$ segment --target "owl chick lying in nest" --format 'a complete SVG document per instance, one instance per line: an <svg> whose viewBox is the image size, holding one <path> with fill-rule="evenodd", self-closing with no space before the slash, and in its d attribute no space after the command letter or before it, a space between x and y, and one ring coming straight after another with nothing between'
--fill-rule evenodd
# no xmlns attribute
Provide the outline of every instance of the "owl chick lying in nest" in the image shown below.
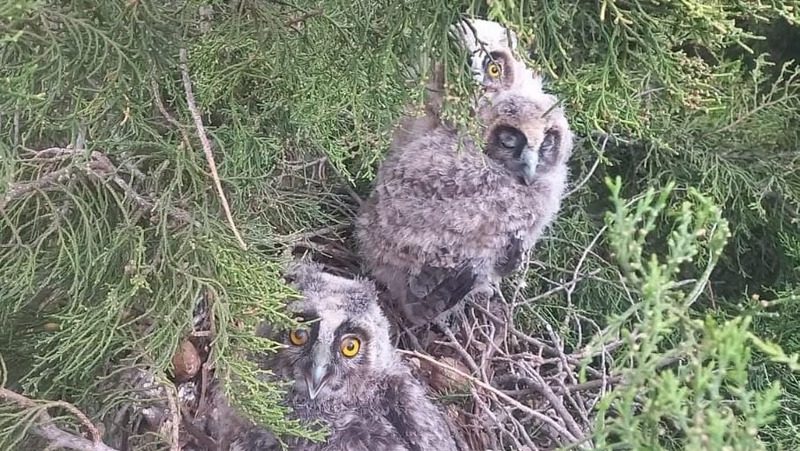
<svg viewBox="0 0 800 451"><path fill-rule="evenodd" d="M428 398L424 389L401 360L389 339L389 325L377 303L377 291L371 282L361 279L347 279L324 272L319 264L301 263L293 266L288 275L303 297L288 306L289 312L304 319L300 328L285 332L262 330L259 334L287 344L286 348L262 363L276 374L294 382L286 401L294 416L302 420L320 420L329 426L330 434L324 443L289 442L291 448L309 451L402 451L423 450L454 451L458 449L445 416ZM273 435L263 429L250 425L239 435L231 449L241 451L259 451L280 449Z"/></svg>
<svg viewBox="0 0 800 451"><path fill-rule="evenodd" d="M366 268L376 280L385 285L405 316L412 324L419 325L435 320L471 293L491 295L498 282L521 264L524 253L530 250L558 212L567 181L567 162L571 154L573 138L565 116L555 97L543 92L541 80L507 50L498 49L489 53L484 61L484 93L475 110L484 132L484 142L478 145L464 132L442 123L432 110L425 117L405 120L394 138L389 154L379 169L372 194L362 207L356 220L356 240Z"/></svg>

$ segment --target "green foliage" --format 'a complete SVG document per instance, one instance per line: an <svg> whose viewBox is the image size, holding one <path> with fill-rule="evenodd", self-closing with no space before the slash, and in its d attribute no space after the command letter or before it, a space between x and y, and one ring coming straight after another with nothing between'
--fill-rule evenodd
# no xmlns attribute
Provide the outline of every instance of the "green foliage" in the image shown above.
<svg viewBox="0 0 800 451"><path fill-rule="evenodd" d="M246 356L274 350L275 344L252 336L258 321L287 322L280 309L289 293L280 276L280 255L294 233L344 222L349 211L325 177L310 181L302 169L309 160L324 158L323 164L335 168L346 184L356 173L368 176L406 99L421 94L421 80L410 80L408 64L416 54L444 53L450 46L446 31L458 13L441 2L328 2L320 8L269 2L50 2L21 0L0 5L0 172L2 176L0 269L0 354L10 363L9 386L36 398L67 399L97 416L128 396L102 382L134 364L151 368L159 380L168 380L172 357L181 339L191 332L197 304L206 298L213 314L214 334L210 362L236 404L280 433L299 433L298 425L284 420L279 387L266 383ZM220 172L238 224L252 248L247 252L237 251L222 217L187 106L177 60L179 47L188 49L190 75L203 119L214 142ZM20 440L17 415L2 416L0 442L4 448ZM367 42L377 58L367 58Z"/></svg>
<svg viewBox="0 0 800 451"><path fill-rule="evenodd" d="M797 339L800 250L799 74L789 33L797 35L800 6L796 1L498 1L486 2L321 0L317 2L18 0L0 3L0 352L8 364L8 386L37 398L66 399L100 418L100 405L125 398L99 382L134 363L151 365L165 379L177 344L191 330L197 300L208 296L215 321L212 361L223 381L237 380L233 398L261 421L286 432L299 432L276 404L279 388L264 383L244 355L272 350L276 344L251 338L257 320L285 321L280 307L291 294L279 278L281 254L298 233L348 223L352 208L338 188L349 183L364 192L387 145L390 128L407 104L419 104L431 60L444 60L450 91L446 114L459 124L470 124L463 108L471 93L460 54L448 38L448 28L461 13L502 21L514 29L565 104L572 126L581 137L572 161L575 187L549 237L537 247L538 270L530 272L527 290L536 295L566 276L581 276L573 291L546 296L536 308L545 316L597 324L598 340L629 330L613 369L631 381L606 397L597 425L609 442L624 437L648 447L698 447L705 436L711 444L761 442L796 450L800 384L792 372L793 361L768 343L777 342L789 355L800 351ZM224 220L186 104L177 61L180 47L188 49L190 74L236 223L251 248L239 251ZM563 320L559 334L576 347L589 342L573 321ZM0 448L18 442L20 429L0 428ZM606 202L605 177L619 175L626 185L613 184L615 204ZM2 411L0 422L4 427L20 419L18 412ZM66 152L33 153L44 149L71 145ZM782 405L775 409L779 379ZM678 359L662 368L663 357Z"/></svg>
<svg viewBox="0 0 800 451"><path fill-rule="evenodd" d="M752 319L745 316L721 323L711 318L695 319L690 308L701 292L729 237L728 224L709 198L689 188L687 199L676 205L669 205L673 186L668 186L659 193L649 189L640 199L626 203L620 196L621 181L609 182L614 212L608 215L609 241L625 277L625 282L640 299L629 311L612 319L607 332L621 337L622 345L615 356L617 363L612 372L621 378L620 385L606 395L599 404L596 435L600 449L622 442L628 449L766 449L758 435L759 429L772 421L779 406L780 387L776 382L765 390L753 391L748 388L748 372L751 355L749 327ZM663 258L645 255L648 237L659 220L669 221L673 226ZM682 266L697 260L706 260L707 270L685 290L676 278ZM762 350L771 346L759 340Z"/></svg>

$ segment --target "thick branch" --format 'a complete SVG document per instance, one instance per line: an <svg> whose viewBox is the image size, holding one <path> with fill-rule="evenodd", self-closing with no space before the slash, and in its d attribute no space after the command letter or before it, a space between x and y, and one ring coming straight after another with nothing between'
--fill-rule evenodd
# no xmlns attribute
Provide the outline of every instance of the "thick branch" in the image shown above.
<svg viewBox="0 0 800 451"><path fill-rule="evenodd" d="M40 409L34 418L37 423L32 430L38 435L48 440L53 447L65 448L78 451L118 451L103 443L97 428L86 415L70 404L65 402L52 402L40 407L31 399L4 388L0 388L0 399L10 402L24 408ZM53 424L53 420L46 411L46 407L61 407L69 411L76 416L92 436L93 440L87 439L60 429Z"/></svg>

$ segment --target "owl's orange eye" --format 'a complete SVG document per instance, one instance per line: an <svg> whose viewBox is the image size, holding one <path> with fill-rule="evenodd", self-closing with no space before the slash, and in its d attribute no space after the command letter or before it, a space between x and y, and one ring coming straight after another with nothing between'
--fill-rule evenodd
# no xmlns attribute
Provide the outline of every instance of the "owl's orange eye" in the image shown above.
<svg viewBox="0 0 800 451"><path fill-rule="evenodd" d="M346 337L342 340L340 348L341 353L346 357L351 358L355 357L358 353L360 349L360 341L357 337L352 336Z"/></svg>
<svg viewBox="0 0 800 451"><path fill-rule="evenodd" d="M486 71L490 78L496 79L500 77L502 70L499 64L492 62L487 67Z"/></svg>
<svg viewBox="0 0 800 451"><path fill-rule="evenodd" d="M308 338L308 334L307 330L303 329L295 329L290 332L289 338L292 344L296 346L302 346L307 342Z"/></svg>

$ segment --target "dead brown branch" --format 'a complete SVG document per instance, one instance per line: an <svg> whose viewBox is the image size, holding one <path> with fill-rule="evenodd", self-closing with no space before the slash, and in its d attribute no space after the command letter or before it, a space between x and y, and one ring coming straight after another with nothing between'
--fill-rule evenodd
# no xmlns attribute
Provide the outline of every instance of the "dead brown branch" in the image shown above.
<svg viewBox="0 0 800 451"><path fill-rule="evenodd" d="M161 98L159 87L155 79L151 79L151 87L154 97L154 101L159 111L169 124L178 130L181 135L183 142L187 149L191 149L191 143L183 125L174 118L167 110Z"/></svg>
<svg viewBox="0 0 800 451"><path fill-rule="evenodd" d="M428 361L428 362L453 372L482 388L525 413L550 426L570 442L577 442L576 437L565 428L555 421L538 411L532 409L494 387L453 367L440 362L433 358L419 352L400 350L399 352L405 354Z"/></svg>
<svg viewBox="0 0 800 451"><path fill-rule="evenodd" d="M50 447L57 448L65 448L80 451L118 451L103 443L101 435L96 426L78 409L69 403L57 401L40 404L26 397L5 388L0 388L0 399L26 409L38 410L33 417L36 424L32 431L50 442ZM55 407L63 408L75 416L88 431L92 438L91 440L63 430L54 425L52 417L47 413L47 409Z"/></svg>
<svg viewBox="0 0 800 451"><path fill-rule="evenodd" d="M0 211L4 211L9 202L15 201L34 191L48 191L56 189L75 175L82 174L90 179L104 183L110 181L142 209L150 213L154 212L157 208L156 202L147 196L140 194L125 180L120 175L120 170L113 163L108 156L97 150L89 152L78 148L67 148L53 147L34 152L26 161L44 164L51 162L62 162L84 156L88 156L87 162L82 165L71 164L57 169L46 170L34 180L25 182L14 182L10 184L5 195L0 200ZM176 222L180 224L189 224L193 222L191 215L186 211L179 208L170 206L167 210L167 215ZM129 172L139 171L133 168Z"/></svg>
<svg viewBox="0 0 800 451"><path fill-rule="evenodd" d="M228 222L230 227L242 249L246 250L247 246L241 236L236 226L218 174L216 165L210 142L206 133L200 113L197 107L192 88L192 82L189 75L188 64L188 55L186 50L182 48L179 55L183 82L186 96L187 104L195 124L196 130L206 157L217 192L221 202Z"/></svg>
<svg viewBox="0 0 800 451"><path fill-rule="evenodd" d="M176 397L174 392L175 388L167 383L162 383L165 389L165 391L171 416L170 433L171 433L170 448L171 451L181 451L180 431L181 421L181 414Z"/></svg>

